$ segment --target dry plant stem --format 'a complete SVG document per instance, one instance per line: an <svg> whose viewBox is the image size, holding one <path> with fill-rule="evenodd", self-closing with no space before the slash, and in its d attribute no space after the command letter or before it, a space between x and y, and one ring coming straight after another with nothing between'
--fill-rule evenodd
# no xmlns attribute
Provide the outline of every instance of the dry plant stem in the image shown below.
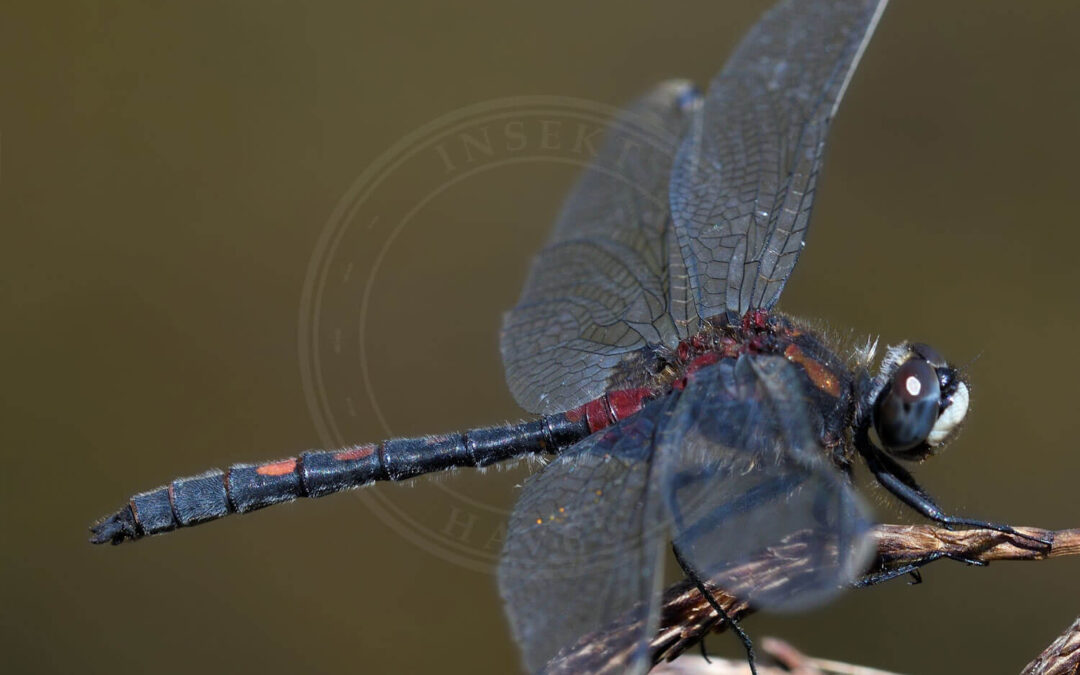
<svg viewBox="0 0 1080 675"><path fill-rule="evenodd" d="M766 637L761 640L761 652L770 662L766 663L764 658L758 665L758 675L897 675L886 671L834 661L814 658L802 654L791 645L777 638ZM746 659L731 659L714 657L708 660L695 655L686 654L672 662L659 664L652 672L656 675L748 675L749 669Z"/></svg>
<svg viewBox="0 0 1080 675"><path fill-rule="evenodd" d="M1077 618L1067 630L1053 642L1022 671L1022 675L1074 675L1080 671L1080 618Z"/></svg>
<svg viewBox="0 0 1080 675"><path fill-rule="evenodd" d="M1052 542L1050 547L1017 535L984 529L950 530L928 525L879 525L872 531L878 554L873 567L867 571L867 578L875 578L883 573L913 565L921 565L944 557L976 563L1006 560L1034 560L1080 554L1080 529L1053 531L1036 528L1015 528L1021 533ZM724 623L691 582L681 581L664 592L659 629L650 643L650 655L654 664L672 659L701 640L707 633L725 629ZM634 648L638 625L617 620L608 626L587 635L552 659L544 670L548 673L619 672L616 666ZM753 611L748 604L716 588L714 599L736 621ZM784 558L769 554L770 573L781 577L785 572L784 559L788 560L794 575L801 564L797 554ZM761 561L750 561L744 565L748 575L761 573ZM782 544L778 549L789 548L797 552L799 539L795 535L790 543Z"/></svg>
<svg viewBox="0 0 1080 675"><path fill-rule="evenodd" d="M761 640L761 652L776 663L758 664L758 675L896 675L887 671L856 665L805 656L789 644L776 638L766 637ZM1022 671L1021 675L1075 675L1080 669L1080 617L1073 624ZM702 657L686 654L669 663L660 663L652 672L657 675L748 675L749 669L746 660L714 657L707 661Z"/></svg>

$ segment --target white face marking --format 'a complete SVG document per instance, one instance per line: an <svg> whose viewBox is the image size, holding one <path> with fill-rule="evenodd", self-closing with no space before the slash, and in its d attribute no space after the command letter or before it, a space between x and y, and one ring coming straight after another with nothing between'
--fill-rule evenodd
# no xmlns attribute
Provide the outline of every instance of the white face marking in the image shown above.
<svg viewBox="0 0 1080 675"><path fill-rule="evenodd" d="M914 376L909 376L905 382L905 388L908 394L913 397L918 396L921 391L922 385L918 378Z"/></svg>
<svg viewBox="0 0 1080 675"><path fill-rule="evenodd" d="M963 420L967 411L969 403L969 395L966 384L959 382L950 406L940 415L927 439L927 443L931 446L937 446L944 442Z"/></svg>

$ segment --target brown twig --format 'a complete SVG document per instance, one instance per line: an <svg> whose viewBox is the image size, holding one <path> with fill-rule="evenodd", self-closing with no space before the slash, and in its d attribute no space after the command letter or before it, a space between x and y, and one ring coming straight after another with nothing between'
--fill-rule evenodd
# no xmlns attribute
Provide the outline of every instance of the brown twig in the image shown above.
<svg viewBox="0 0 1080 675"><path fill-rule="evenodd" d="M1022 671L1022 675L1076 675L1080 670L1080 618L1076 619L1068 628Z"/></svg>
<svg viewBox="0 0 1080 675"><path fill-rule="evenodd" d="M806 656L789 644L776 638L766 637L761 640L761 653L774 663L758 663L758 675L896 675L882 670L851 664ZM1073 624L1022 671L1021 675L1076 675L1080 669L1080 617ZM696 656L684 654L672 662L659 664L652 671L653 675L748 675L749 669L746 660L715 657L709 660Z"/></svg>
<svg viewBox="0 0 1080 675"><path fill-rule="evenodd" d="M772 663L758 663L758 675L897 675L886 671L830 660L813 658L803 654L787 642L771 637L764 637L761 642L761 651ZM653 675L748 675L749 668L745 659L731 659L715 657L708 660L697 656L686 654L670 663L659 664L652 670Z"/></svg>
<svg viewBox="0 0 1080 675"><path fill-rule="evenodd" d="M884 573L946 557L976 563L1006 560L1034 560L1080 554L1080 529L1053 531L1036 528L1017 528L1021 533L1053 543L1049 547L1022 536L985 529L951 530L925 525L879 525L871 532L877 547L877 557L866 578L873 579ZM671 660L701 640L707 633L724 630L724 622L691 582L683 581L670 586L664 594L659 628L649 645L653 664ZM635 645L640 626L637 622L616 620L608 626L587 635L552 659L544 671L549 673L616 673ZM794 534L757 560L750 561L734 572L728 571L729 578L737 578L741 572L761 584L765 575L781 582L797 584L805 568L803 551L807 543ZM748 604L719 589L712 589L715 601L736 621L754 611ZM1080 638L1074 636L1065 643L1072 644ZM1032 671L1057 673L1067 671Z"/></svg>

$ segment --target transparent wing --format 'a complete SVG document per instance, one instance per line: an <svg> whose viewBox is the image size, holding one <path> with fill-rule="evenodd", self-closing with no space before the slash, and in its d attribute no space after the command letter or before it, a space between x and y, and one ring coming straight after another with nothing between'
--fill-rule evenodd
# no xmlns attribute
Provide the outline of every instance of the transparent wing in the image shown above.
<svg viewBox="0 0 1080 675"><path fill-rule="evenodd" d="M638 414L581 441L527 482L511 517L498 574L499 587L514 634L530 672L536 672L562 648L572 645L577 639L617 619L635 627L626 651L609 659L619 672L644 672L648 665L647 641L656 630L663 557L668 538L663 505L651 461L653 444L673 401L663 400L651 403Z"/></svg>
<svg viewBox="0 0 1080 675"><path fill-rule="evenodd" d="M701 116L696 118L681 144L671 176L670 205L697 310L703 318L731 310L741 313L756 307L771 308L776 302L803 246L829 125L851 76L885 6L887 0L784 0L767 13L749 32L721 72L711 82Z"/></svg>
<svg viewBox="0 0 1080 675"><path fill-rule="evenodd" d="M628 107L610 126L594 160L568 196L547 246L536 257L518 305L504 316L501 347L508 385L520 406L535 413L550 413L566 410L593 399L619 383L634 386L643 369L625 366L646 344L671 347L697 330L698 315L686 284L686 272L672 228L668 206L668 181L675 151L691 115L700 108L700 97L689 83L675 80L663 83Z"/></svg>
<svg viewBox="0 0 1080 675"><path fill-rule="evenodd" d="M809 385L798 369L781 356L744 356L700 370L688 384L663 431L655 465L664 471L663 483L676 546L699 574L756 606L777 609L799 609L824 602L865 570L870 552L866 535L872 525L867 511L845 475L828 460L818 441L803 392Z"/></svg>

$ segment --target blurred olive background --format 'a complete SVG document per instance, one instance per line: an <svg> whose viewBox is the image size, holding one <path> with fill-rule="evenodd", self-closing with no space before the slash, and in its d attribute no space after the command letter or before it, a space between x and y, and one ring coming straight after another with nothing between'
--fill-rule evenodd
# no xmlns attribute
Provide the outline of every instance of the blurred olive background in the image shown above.
<svg viewBox="0 0 1080 675"><path fill-rule="evenodd" d="M88 546L85 527L131 494L210 467L287 455L322 443L301 386L298 316L305 273L327 217L360 173L400 137L453 109L510 95L551 93L619 105L660 79L681 75L706 83L768 2L660 3L474 2L383 2L5 3L0 12L0 201L3 325L0 649L8 672L440 672L514 672L518 665L492 577L431 554L377 518L356 494L282 507L119 548ZM788 311L890 341L921 338L970 368L974 407L960 441L917 473L947 508L961 514L1049 527L1080 526L1077 436L1078 234L1076 200L1080 148L1079 5L1061 2L904 2L889 7L836 120L808 247L781 304ZM502 381L496 330L574 174L571 167L528 166L485 174L441 195L388 250L373 292L365 339L382 421L361 401L354 442L482 425L522 417ZM1080 559L970 569L947 561L930 567L920 588L899 582L846 596L821 611L796 616L755 616L744 624L753 636L780 635L808 653L901 672L1016 672L1080 613ZM481 502L510 507L520 471L445 479ZM420 480L413 488L377 487L419 511L439 491ZM912 519L876 493L884 519ZM737 655L734 639L711 637L710 649Z"/></svg>

